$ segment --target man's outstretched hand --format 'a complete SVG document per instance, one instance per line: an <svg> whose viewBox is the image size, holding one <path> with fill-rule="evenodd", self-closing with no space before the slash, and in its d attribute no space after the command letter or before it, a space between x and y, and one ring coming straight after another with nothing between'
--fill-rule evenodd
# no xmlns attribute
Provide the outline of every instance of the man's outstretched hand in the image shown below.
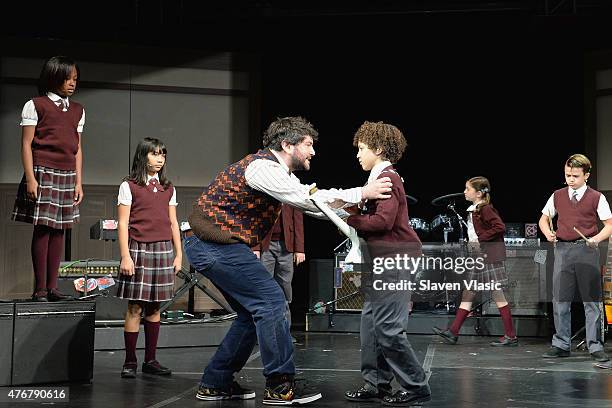
<svg viewBox="0 0 612 408"><path fill-rule="evenodd" d="M390 194L384 194L391 192L392 188L392 184L389 177L383 177L376 180L367 184L366 186L362 187L362 199L384 199L392 197Z"/></svg>

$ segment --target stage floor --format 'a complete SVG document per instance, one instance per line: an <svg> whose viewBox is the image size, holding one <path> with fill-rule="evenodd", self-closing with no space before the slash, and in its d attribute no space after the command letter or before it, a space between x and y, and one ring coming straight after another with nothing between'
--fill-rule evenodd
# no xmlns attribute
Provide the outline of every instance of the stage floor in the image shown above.
<svg viewBox="0 0 612 408"><path fill-rule="evenodd" d="M540 338L520 338L520 347L505 349L492 348L488 344L493 337L463 336L456 346L444 344L436 337L428 335L409 335L410 339L419 359L431 368L432 401L422 405L428 407L609 407L612 403L612 370L595 369L587 352L574 350L569 358L546 360L539 356L549 348L549 340ZM70 384L70 403L55 406L86 407L153 407L260 407L264 385L259 354L256 347L248 365L237 377L240 383L256 390L258 398L249 401L207 402L196 400L195 395L201 372L216 347L189 347L185 348L162 348L158 350L158 361L174 370L172 377L164 378L139 374L136 379L121 379L119 374L124 356L123 351L95 351L94 382L84 385ZM299 376L305 378L323 394L323 399L309 405L314 407L363 406L378 406L378 404L363 404L347 402L343 398L344 392L362 384L359 369L359 337L355 334L294 332L297 339L295 360ZM26 407L40 404L20 403L0 405ZM142 358L143 350L138 350L138 357ZM608 354L612 354L612 349L607 347Z"/></svg>

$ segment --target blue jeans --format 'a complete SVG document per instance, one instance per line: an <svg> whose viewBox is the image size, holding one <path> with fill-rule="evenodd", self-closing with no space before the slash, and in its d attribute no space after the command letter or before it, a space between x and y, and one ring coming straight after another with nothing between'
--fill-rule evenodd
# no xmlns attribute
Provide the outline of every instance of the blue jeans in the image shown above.
<svg viewBox="0 0 612 408"><path fill-rule="evenodd" d="M185 253L191 265L200 273L209 279L219 289L235 312L237 316L208 365L204 371L200 384L205 387L220 388L228 387L233 382L233 374L241 370L251 354L257 340L258 341L263 365L263 373L266 377L285 374L294 375L295 371L293 356L294 350L285 313L285 297L282 289L246 244L219 244L203 241L195 236L188 236L184 241Z"/></svg>

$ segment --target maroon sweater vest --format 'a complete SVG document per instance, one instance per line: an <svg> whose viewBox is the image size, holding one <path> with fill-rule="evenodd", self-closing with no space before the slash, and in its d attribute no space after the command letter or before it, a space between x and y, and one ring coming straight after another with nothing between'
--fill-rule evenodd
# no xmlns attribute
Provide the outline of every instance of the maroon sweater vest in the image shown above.
<svg viewBox="0 0 612 408"><path fill-rule="evenodd" d="M558 215L556 236L560 239L566 241L573 241L581 238L579 234L573 230L574 225L583 234L588 237L595 236L598 232L597 224L598 220L597 208L600 198L601 193L588 187L584 194L576 205L572 204L568 191L569 187L554 191L554 205Z"/></svg>
<svg viewBox="0 0 612 408"><path fill-rule="evenodd" d="M225 244L237 243L241 242L253 247L261 242L272 228L280 213L281 203L269 195L252 188L247 184L245 177L245 170L251 162L258 159L278 161L268 148L249 155L219 173L197 201L188 220L193 231L201 240Z"/></svg>
<svg viewBox="0 0 612 408"><path fill-rule="evenodd" d="M37 113L38 119L32 144L33 164L61 170L76 170L76 154L78 150L79 136L77 128L83 112L83 106L71 100L67 111L65 112L46 96L32 98Z"/></svg>
<svg viewBox="0 0 612 408"><path fill-rule="evenodd" d="M129 237L136 241L145 243L172 240L172 236L171 223L169 217L169 203L173 193L173 189L172 184L164 187L157 183L158 192L153 192L151 186L140 186L132 181L128 181L132 197L132 202L130 210L129 225Z"/></svg>

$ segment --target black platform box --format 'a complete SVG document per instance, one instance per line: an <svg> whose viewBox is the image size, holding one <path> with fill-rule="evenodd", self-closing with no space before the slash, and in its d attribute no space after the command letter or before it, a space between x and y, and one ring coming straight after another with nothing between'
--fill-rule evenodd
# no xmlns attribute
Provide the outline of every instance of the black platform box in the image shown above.
<svg viewBox="0 0 612 408"><path fill-rule="evenodd" d="M71 302L31 302L15 303L13 343L12 385L19 385L70 382L90 382L93 377L93 362L95 327L95 301L73 301Z"/></svg>
<svg viewBox="0 0 612 408"><path fill-rule="evenodd" d="M14 303L0 303L0 386L11 385L12 350L13 336L13 325Z"/></svg>

